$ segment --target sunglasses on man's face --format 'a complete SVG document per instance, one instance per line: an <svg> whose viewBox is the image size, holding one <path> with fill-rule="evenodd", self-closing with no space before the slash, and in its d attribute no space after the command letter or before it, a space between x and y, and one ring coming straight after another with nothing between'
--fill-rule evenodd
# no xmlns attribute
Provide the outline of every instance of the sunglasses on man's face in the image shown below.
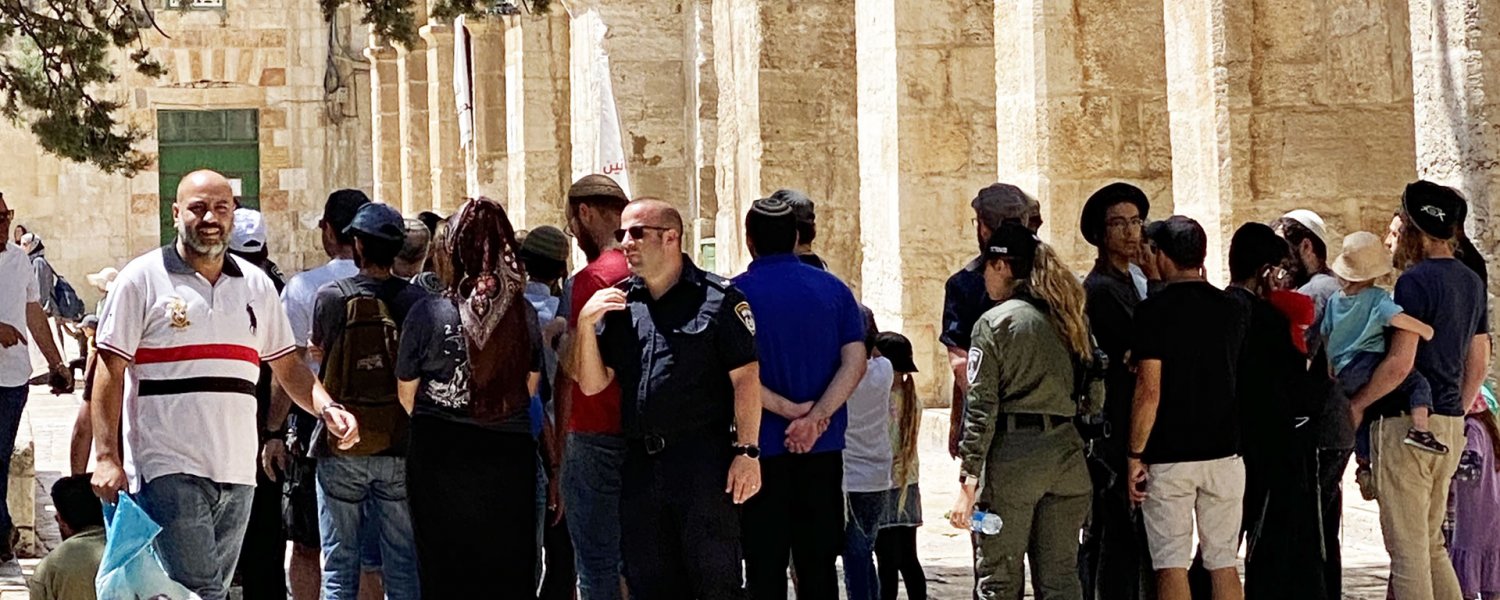
<svg viewBox="0 0 1500 600"><path fill-rule="evenodd" d="M14 216L16 210L12 209L10 210L0 211L0 221L7 222L11 220Z"/></svg>
<svg viewBox="0 0 1500 600"><path fill-rule="evenodd" d="M644 238L647 231L668 231L671 229L666 227L646 226L642 225L622 229L618 229L614 232L614 236L617 242L623 242L627 235L634 240L640 240Z"/></svg>

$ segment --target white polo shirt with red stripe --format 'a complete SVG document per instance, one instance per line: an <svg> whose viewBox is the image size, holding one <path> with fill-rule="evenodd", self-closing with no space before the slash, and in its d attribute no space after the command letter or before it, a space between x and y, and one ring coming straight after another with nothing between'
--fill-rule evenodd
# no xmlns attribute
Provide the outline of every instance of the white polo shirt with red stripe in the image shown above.
<svg viewBox="0 0 1500 600"><path fill-rule="evenodd" d="M122 419L125 469L133 493L144 483L167 474L188 474L227 484L255 485L258 448L255 393L261 363L287 355L294 350L291 328L272 281L258 269L238 258L226 255L222 275L214 285L188 265L172 244L134 259L120 272L100 319L97 347L128 359Z"/></svg>

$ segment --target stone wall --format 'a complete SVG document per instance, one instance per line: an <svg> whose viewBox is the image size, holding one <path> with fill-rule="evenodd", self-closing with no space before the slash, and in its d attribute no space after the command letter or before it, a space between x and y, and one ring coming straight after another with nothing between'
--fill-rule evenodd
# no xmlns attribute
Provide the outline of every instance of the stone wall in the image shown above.
<svg viewBox="0 0 1500 600"><path fill-rule="evenodd" d="M1416 92L1414 102L1417 172L1421 177L1452 186L1463 192L1472 206L1466 230L1482 254L1493 260L1500 248L1496 235L1496 203L1500 201L1500 106L1500 0L1413 0L1410 4L1410 24L1412 75ZM1500 288L1500 278L1492 265L1490 283L1492 297Z"/></svg>
<svg viewBox="0 0 1500 600"><path fill-rule="evenodd" d="M1166 29L1169 82L1175 195L1179 212L1201 219L1210 235L1209 269L1213 280L1223 282L1228 238L1236 226L1247 221L1268 221L1293 208L1311 208L1323 215L1333 241L1359 229L1382 232L1397 204L1402 186L1416 176L1406 5L1399 0L1325 0L1291 3L1257 0L1253 2L1167 3Z"/></svg>
<svg viewBox="0 0 1500 600"><path fill-rule="evenodd" d="M146 41L170 72L155 82L130 72L105 93L126 103L125 118L154 133L157 109L259 109L261 205L268 219L271 255L288 273L325 261L315 229L327 191L339 187L372 187L369 75L359 60L365 35L350 26L349 11L341 11L337 35L333 41L316 3L289 3L278 0L230 0L225 10L156 12L159 24L171 37L149 34ZM83 276L106 266L123 266L126 261L159 245L158 177L153 167L131 180L41 153L29 131L8 123L0 125L7 169L0 169L0 188L21 222L45 236L50 260L90 303L98 296ZM334 47L332 65L344 93L328 93L324 88L330 42ZM155 154L158 142L152 137L140 149Z"/></svg>
<svg viewBox="0 0 1500 600"><path fill-rule="evenodd" d="M818 234L813 247L829 264L830 270L858 291L860 287L862 252L859 242L859 162L856 125L855 14L848 2L721 0L717 3L717 41L724 49L718 56L720 98L719 122L722 176L720 189L719 250L721 271L740 272L751 258L741 236L743 220L751 202L783 188L802 189L817 203Z"/></svg>
<svg viewBox="0 0 1500 600"><path fill-rule="evenodd" d="M857 3L858 135L860 179L860 229L862 248L862 301L874 311L880 329L900 331L912 341L922 395L943 400L952 378L945 351L937 341L945 279L975 255L969 203L977 190L994 181L997 172L996 153L993 11L988 3L969 0L862 0Z"/></svg>
<svg viewBox="0 0 1500 600"><path fill-rule="evenodd" d="M528 229L543 225L565 226L563 209L571 176L569 144L569 76L568 23L565 16L557 15L507 17L505 38L507 125L507 151L509 168L508 205L512 222L518 229Z"/></svg>
<svg viewBox="0 0 1500 600"><path fill-rule="evenodd" d="M1042 235L1075 270L1087 271L1097 253L1080 235L1078 217L1088 196L1103 185L1122 180L1139 186L1152 201L1152 217L1172 214L1172 150L1168 124L1163 13L1159 5L1128 0L1001 0L994 10L1000 180L1016 184L1035 195L1044 210Z"/></svg>

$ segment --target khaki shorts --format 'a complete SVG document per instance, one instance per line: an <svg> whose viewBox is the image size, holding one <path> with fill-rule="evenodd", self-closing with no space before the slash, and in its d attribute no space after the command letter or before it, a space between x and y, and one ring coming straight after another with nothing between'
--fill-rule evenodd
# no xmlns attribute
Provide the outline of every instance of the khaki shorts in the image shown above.
<svg viewBox="0 0 1500 600"><path fill-rule="evenodd" d="M1189 568L1193 560L1193 537L1195 523L1205 569L1212 571L1236 566L1245 488L1245 470L1240 456L1213 460L1149 465L1145 499L1142 509L1154 570Z"/></svg>

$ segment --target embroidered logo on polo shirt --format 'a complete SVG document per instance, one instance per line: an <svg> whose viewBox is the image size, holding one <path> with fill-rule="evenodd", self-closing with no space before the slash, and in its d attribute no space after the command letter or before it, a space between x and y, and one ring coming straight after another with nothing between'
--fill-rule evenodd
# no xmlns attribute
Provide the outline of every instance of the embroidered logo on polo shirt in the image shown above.
<svg viewBox="0 0 1500 600"><path fill-rule="evenodd" d="M753 314L748 303L742 301L736 305L734 310L739 319L742 321L751 335L755 335L756 329Z"/></svg>
<svg viewBox="0 0 1500 600"><path fill-rule="evenodd" d="M256 333L258 328L258 322L256 314L251 304L247 303L246 310L249 318L250 328L252 335Z"/></svg>
<svg viewBox="0 0 1500 600"><path fill-rule="evenodd" d="M186 301L179 297L172 297L168 299L166 308L172 328L183 329L191 325L188 315L188 307Z"/></svg>

